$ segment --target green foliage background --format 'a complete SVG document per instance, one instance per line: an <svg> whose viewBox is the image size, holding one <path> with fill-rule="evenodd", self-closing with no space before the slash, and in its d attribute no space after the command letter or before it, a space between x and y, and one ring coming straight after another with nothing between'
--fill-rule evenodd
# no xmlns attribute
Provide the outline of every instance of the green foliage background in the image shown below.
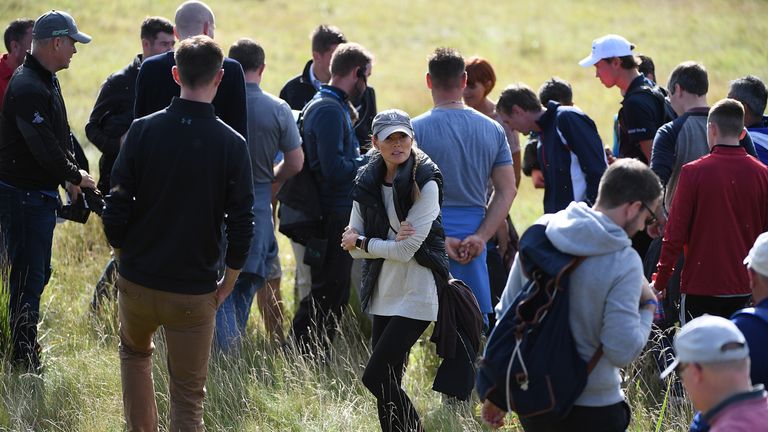
<svg viewBox="0 0 768 432"><path fill-rule="evenodd" d="M762 18L768 3L759 0L731 1L673 0L621 1L427 1L232 0L208 2L216 14L216 39L226 48L239 37L251 37L262 43L268 56L263 89L276 94L287 79L300 72L310 53L308 35L319 22L341 26L350 40L362 43L377 56L370 84L376 88L380 109L399 107L416 116L432 105L424 80L427 54L437 46L453 46L468 55L485 56L495 67L498 79L493 98L509 83L522 81L534 88L554 74L573 83L575 102L596 121L606 146L612 145L611 123L621 98L618 89L605 89L594 76L594 68L580 68L576 62L588 54L592 39L607 33L621 33L637 46L637 52L652 56L662 84L674 66L684 60L703 61L710 73L710 104L725 96L729 80L751 73L768 79L768 21ZM41 332L46 368L44 376L15 376L4 364L0 381L0 430L63 431L110 431L123 429L115 318L109 311L95 318L88 313L89 294L109 255L98 221L94 219L84 226L70 224L58 225L55 236L54 273L43 298ZM263 339L258 313L254 310L250 338L240 359L212 359L205 418L209 430L320 431L377 430L375 402L358 381L369 352L354 322L347 322L334 359L324 368L280 355ZM140 49L138 28L144 17L154 14L172 18L178 2L166 0L143 1L63 0L56 2L5 0L0 5L0 24L22 16L35 18L52 7L72 13L82 30L95 37L90 45L80 45L69 70L59 73L73 129L96 167L99 152L87 143L83 130L100 85L106 76L126 65ZM445 406L430 387L437 360L425 339L413 350L405 382L429 430L481 430L476 407ZM641 359L626 372L626 389L633 408L632 430L683 430L690 419L690 405L676 397L664 404L664 387L653 378L653 371ZM525 178L511 212L519 230L527 226L541 213L541 196ZM167 374L162 362L163 344L159 337L155 373L161 416L168 412ZM281 239L286 310L293 311L293 259L285 239Z"/></svg>

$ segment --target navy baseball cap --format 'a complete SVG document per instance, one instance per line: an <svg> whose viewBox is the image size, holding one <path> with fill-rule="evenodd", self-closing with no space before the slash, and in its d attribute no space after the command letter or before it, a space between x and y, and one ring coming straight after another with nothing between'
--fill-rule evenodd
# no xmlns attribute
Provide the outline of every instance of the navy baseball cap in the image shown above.
<svg viewBox="0 0 768 432"><path fill-rule="evenodd" d="M62 11L52 10L43 14L35 21L33 29L33 39L37 40L46 39L54 37L68 36L80 43L87 44L92 40L91 36L79 31L72 16Z"/></svg>

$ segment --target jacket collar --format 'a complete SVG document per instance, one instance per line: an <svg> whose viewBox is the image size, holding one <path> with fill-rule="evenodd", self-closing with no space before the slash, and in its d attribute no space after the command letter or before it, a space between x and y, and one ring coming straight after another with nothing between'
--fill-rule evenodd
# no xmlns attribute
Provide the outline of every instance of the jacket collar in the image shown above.
<svg viewBox="0 0 768 432"><path fill-rule="evenodd" d="M553 101L549 101L546 106L546 110L536 122L536 123L542 131L546 130L549 125L555 120L558 108L560 104Z"/></svg>
<svg viewBox="0 0 768 432"><path fill-rule="evenodd" d="M626 92L625 93L625 98L626 100L626 95L629 95L638 88L645 86L649 86L643 74L641 74L633 80L628 87Z"/></svg>
<svg viewBox="0 0 768 432"><path fill-rule="evenodd" d="M53 84L53 82L55 75L43 67L41 63L40 63L29 51L25 57L24 66L38 73L43 80L47 83Z"/></svg>
<svg viewBox="0 0 768 432"><path fill-rule="evenodd" d="M303 83L309 84L311 85L312 83L310 69L312 67L313 61L311 58L305 65L302 72L300 80Z"/></svg>
<svg viewBox="0 0 768 432"><path fill-rule="evenodd" d="M348 100L348 96L345 91L337 87L326 84L321 86L320 92L331 92L345 104Z"/></svg>
<svg viewBox="0 0 768 432"><path fill-rule="evenodd" d="M216 118L214 106L210 103L206 103L194 101L175 96L172 100L168 108L168 111L174 112L198 118Z"/></svg>
<svg viewBox="0 0 768 432"><path fill-rule="evenodd" d="M746 149L740 145L736 146L726 145L722 145L718 144L713 147L710 152L711 154L726 155L746 155Z"/></svg>

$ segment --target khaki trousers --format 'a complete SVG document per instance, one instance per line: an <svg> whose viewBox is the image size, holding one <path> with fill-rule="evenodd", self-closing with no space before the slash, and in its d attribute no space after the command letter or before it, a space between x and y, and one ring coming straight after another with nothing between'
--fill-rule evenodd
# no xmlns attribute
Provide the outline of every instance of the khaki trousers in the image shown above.
<svg viewBox="0 0 768 432"><path fill-rule="evenodd" d="M120 346L119 350L124 410L128 431L148 431L153 432L158 430L158 418L154 392L152 370L153 336L159 326L163 326L166 338L170 393L170 432L204 431L203 404L210 352L215 323L216 307L215 292L202 295L178 294L147 288L131 282L119 276L117 283Z"/></svg>

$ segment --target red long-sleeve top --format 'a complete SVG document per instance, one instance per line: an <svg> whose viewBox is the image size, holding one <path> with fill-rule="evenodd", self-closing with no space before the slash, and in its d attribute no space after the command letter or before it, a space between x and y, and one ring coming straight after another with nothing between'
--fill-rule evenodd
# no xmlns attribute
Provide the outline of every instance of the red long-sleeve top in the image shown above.
<svg viewBox="0 0 768 432"><path fill-rule="evenodd" d="M714 147L711 154L683 166L665 232L657 272L656 289L665 289L681 252L686 253L681 280L681 293L696 295L713 296L746 295L750 293L747 271L743 261L757 236L768 229L768 167L746 153L745 148L719 145Z"/></svg>

